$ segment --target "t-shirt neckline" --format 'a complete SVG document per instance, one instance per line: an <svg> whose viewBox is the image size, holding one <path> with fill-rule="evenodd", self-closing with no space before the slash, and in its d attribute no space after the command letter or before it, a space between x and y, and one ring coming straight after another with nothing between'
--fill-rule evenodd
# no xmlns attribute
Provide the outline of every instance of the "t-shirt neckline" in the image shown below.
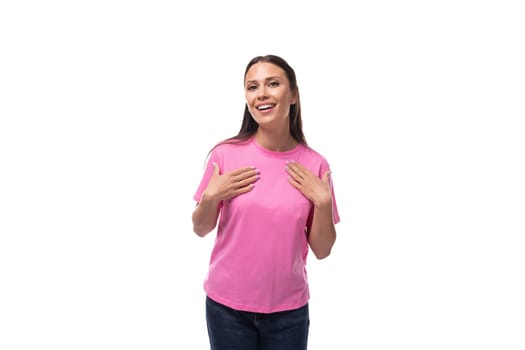
<svg viewBox="0 0 525 350"><path fill-rule="evenodd" d="M251 142L257 149L269 155L281 157L286 157L299 151L300 150L302 145L299 143L293 148L287 151L273 151L263 147L255 140L255 137L252 137Z"/></svg>

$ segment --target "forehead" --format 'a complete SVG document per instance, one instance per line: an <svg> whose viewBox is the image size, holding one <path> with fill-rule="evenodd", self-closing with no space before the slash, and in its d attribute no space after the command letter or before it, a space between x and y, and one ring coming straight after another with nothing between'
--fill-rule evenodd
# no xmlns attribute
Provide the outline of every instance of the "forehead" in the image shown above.
<svg viewBox="0 0 525 350"><path fill-rule="evenodd" d="M266 62L258 62L250 67L246 74L245 81L262 81L270 77L277 77L281 78L286 79L286 74L284 70L278 66L272 63Z"/></svg>

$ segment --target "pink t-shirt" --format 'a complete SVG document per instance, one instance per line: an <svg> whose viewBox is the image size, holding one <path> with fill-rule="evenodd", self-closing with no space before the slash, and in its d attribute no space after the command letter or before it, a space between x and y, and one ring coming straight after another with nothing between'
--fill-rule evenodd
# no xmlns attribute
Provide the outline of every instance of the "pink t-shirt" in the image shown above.
<svg viewBox="0 0 525 350"><path fill-rule="evenodd" d="M286 161L291 160L298 162L320 177L330 168L325 158L311 148L300 145L289 151L283 152L276 152L265 149L252 138L248 142L241 144L222 144L215 148L210 155L201 182L193 198L198 202L209 181L213 171L212 163L218 163L221 175L244 166L254 166L260 170L260 177L251 191L222 202L215 243L211 255L209 270L204 283L204 288L208 296L218 302L238 310L266 313L295 309L305 305L309 299L309 292L306 265L307 256L309 249L306 234L306 230L313 207L310 201L288 183L288 175L285 169ZM333 223L339 222L339 217L333 191Z"/></svg>

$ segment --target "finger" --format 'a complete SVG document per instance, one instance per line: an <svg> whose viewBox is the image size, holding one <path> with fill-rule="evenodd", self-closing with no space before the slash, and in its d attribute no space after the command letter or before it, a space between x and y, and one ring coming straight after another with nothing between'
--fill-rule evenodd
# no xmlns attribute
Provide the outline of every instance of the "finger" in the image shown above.
<svg viewBox="0 0 525 350"><path fill-rule="evenodd" d="M294 173L300 175L301 171L301 170L298 164L294 161L288 161L286 165L286 169L287 169Z"/></svg>
<svg viewBox="0 0 525 350"><path fill-rule="evenodd" d="M261 172L257 169L251 169L247 171L245 171L243 172L234 176L233 177L234 181L241 181L249 179L253 177L258 177L258 176L260 173Z"/></svg>
<svg viewBox="0 0 525 350"><path fill-rule="evenodd" d="M287 162L288 164L292 165L296 168L300 170L305 170L306 168L300 163L294 160L291 160Z"/></svg>
<svg viewBox="0 0 525 350"><path fill-rule="evenodd" d="M288 180L289 183L296 189L302 192L302 187L300 183L292 177L289 177Z"/></svg>
<svg viewBox="0 0 525 350"><path fill-rule="evenodd" d="M237 195L249 192L250 191L256 186L254 185L256 184L252 183L251 184L244 186L240 188L235 191L235 195Z"/></svg>
<svg viewBox="0 0 525 350"><path fill-rule="evenodd" d="M291 179L295 181L299 181L303 180L303 177L299 174L293 169L287 167L287 172Z"/></svg>
<svg viewBox="0 0 525 350"><path fill-rule="evenodd" d="M246 166L248 167L244 167L236 169L230 172L231 175L234 176L238 176L247 173L253 172L257 172L257 169L253 166Z"/></svg>
<svg viewBox="0 0 525 350"><path fill-rule="evenodd" d="M258 178L257 176L253 176L251 177L245 178L240 180L236 180L232 183L233 187L237 189L245 187L256 182Z"/></svg>

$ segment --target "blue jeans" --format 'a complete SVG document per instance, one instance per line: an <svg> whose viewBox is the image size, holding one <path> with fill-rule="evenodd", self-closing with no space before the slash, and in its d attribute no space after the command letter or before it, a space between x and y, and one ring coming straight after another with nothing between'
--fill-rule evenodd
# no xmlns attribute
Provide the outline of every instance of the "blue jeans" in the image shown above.
<svg viewBox="0 0 525 350"><path fill-rule="evenodd" d="M308 304L298 309L294 310L277 312L268 314L235 310L206 297L206 317L211 350L306 350L310 322Z"/></svg>

